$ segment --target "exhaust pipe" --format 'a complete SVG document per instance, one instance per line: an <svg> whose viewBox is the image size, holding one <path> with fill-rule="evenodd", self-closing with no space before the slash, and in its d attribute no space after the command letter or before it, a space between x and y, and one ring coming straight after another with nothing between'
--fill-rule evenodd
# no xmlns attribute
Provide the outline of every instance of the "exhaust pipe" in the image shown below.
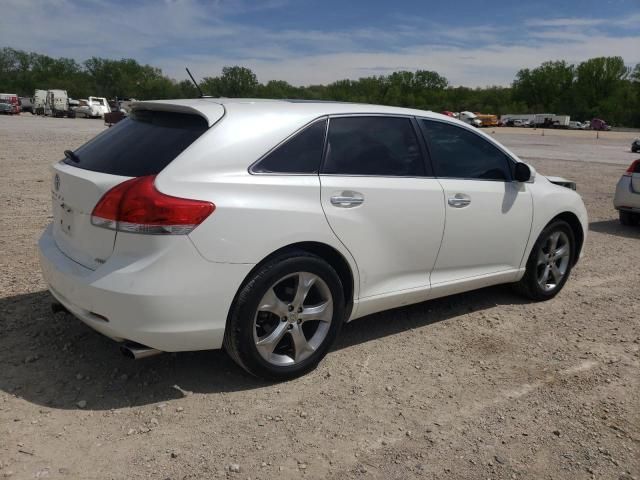
<svg viewBox="0 0 640 480"><path fill-rule="evenodd" d="M133 342L125 342L120 346L120 350L122 354L126 357L136 360L156 355L163 353L162 351L152 348Z"/></svg>

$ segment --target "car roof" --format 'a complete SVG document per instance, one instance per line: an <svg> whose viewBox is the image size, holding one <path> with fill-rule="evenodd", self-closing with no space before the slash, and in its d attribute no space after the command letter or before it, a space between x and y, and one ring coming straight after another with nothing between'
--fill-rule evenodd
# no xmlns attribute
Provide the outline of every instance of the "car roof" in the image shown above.
<svg viewBox="0 0 640 480"><path fill-rule="evenodd" d="M253 114L277 113L306 116L304 117L342 114L372 114L403 115L428 117L452 120L452 118L441 114L430 111L400 107L358 103L315 100L283 99L226 98L211 98L205 97L196 99L159 100L138 102L134 104L135 108L166 109L172 106L179 110L194 110L208 118L215 117L221 105L227 112Z"/></svg>

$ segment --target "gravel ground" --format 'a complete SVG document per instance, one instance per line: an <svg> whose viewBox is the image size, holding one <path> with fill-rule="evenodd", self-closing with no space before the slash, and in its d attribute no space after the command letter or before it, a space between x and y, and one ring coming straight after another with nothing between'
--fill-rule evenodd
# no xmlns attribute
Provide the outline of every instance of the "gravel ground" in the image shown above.
<svg viewBox="0 0 640 480"><path fill-rule="evenodd" d="M575 179L589 211L591 224L583 258L560 296L544 304L524 301L504 285L369 316L347 325L332 352L313 373L294 381L274 385L248 377L220 351L162 355L135 362L122 358L114 344L68 315L50 313L50 299L39 273L35 241L49 220L50 164L104 128L101 121L21 117L0 117L1 212L0 254L0 478L151 479L251 478L406 479L636 479L640 478L640 228L621 227L611 204L614 186L626 164L636 157L626 151L634 134L605 133L595 142L589 132L526 132L495 128L496 135L541 172Z"/></svg>

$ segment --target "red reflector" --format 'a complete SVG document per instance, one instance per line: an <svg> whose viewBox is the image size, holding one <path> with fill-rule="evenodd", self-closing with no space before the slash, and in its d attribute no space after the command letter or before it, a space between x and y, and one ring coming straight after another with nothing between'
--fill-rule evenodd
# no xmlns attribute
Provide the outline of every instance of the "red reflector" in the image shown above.
<svg viewBox="0 0 640 480"><path fill-rule="evenodd" d="M623 175L626 176L632 176L634 172L635 173L640 173L640 159L636 159L638 160L633 161Z"/></svg>
<svg viewBox="0 0 640 480"><path fill-rule="evenodd" d="M154 183L155 175L134 178L117 185L108 191L100 200L93 210L91 220L92 224L104 228L135 233L162 234L188 234L215 210L215 205L210 202L179 198L163 194L156 189Z"/></svg>

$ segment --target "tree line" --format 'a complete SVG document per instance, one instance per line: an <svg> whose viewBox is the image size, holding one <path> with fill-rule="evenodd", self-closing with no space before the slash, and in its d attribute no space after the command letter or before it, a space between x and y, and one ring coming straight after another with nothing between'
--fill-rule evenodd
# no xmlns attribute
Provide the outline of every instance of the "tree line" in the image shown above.
<svg viewBox="0 0 640 480"><path fill-rule="evenodd" d="M240 66L224 67L220 76L203 78L199 83L205 95L230 97L279 98L360 102L410 107L438 111L471 111L496 114L513 113L546 113L567 114L578 121L599 117L614 125L640 127L640 64L630 69L621 57L596 57L575 65L562 61L548 61L533 69L518 70L511 87L493 86L481 88L453 87L443 75L431 70L399 71L386 75L364 77L357 80L339 80L326 85L294 86L285 81L275 79L262 84L250 69ZM142 99L191 98L198 96L198 92L190 80L176 81L168 77L158 68L129 59L116 60L93 57L81 63L69 58L53 58L46 55L5 47L0 50L0 90L30 97L36 89L66 89L72 98L85 98L90 95Z"/></svg>

